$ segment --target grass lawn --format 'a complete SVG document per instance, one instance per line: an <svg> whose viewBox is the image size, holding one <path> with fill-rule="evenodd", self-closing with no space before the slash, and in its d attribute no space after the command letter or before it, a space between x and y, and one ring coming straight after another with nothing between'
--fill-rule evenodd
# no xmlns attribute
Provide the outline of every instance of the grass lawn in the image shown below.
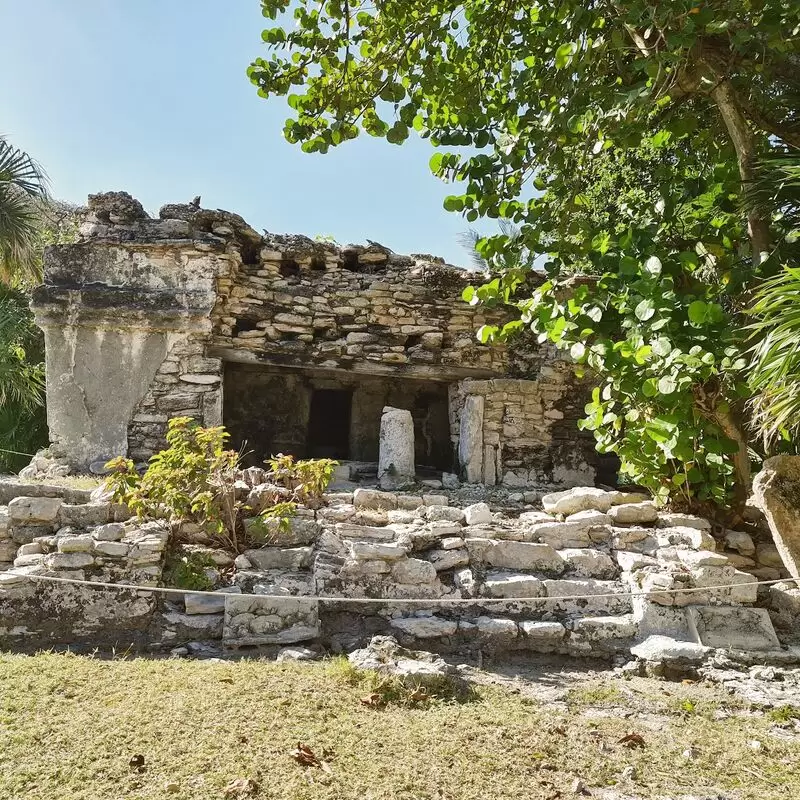
<svg viewBox="0 0 800 800"><path fill-rule="evenodd" d="M394 705L376 709L362 703L367 685L355 685L337 663L300 664L259 661L217 662L141 659L108 661L68 655L42 654L34 656L0 655L0 798L60 800L86 798L242 798L465 799L572 798L579 777L592 797L645 798L692 796L747 800L800 798L800 738L777 738L775 729L794 725L786 712L753 713L717 687L607 678L574 683L562 702L539 702L535 690L479 685L476 698L465 703L423 702L422 707ZM290 753L302 742L329 766L302 766ZM259 787L249 794L224 790L235 779L252 779ZM145 757L141 768L130 764L135 756Z"/></svg>

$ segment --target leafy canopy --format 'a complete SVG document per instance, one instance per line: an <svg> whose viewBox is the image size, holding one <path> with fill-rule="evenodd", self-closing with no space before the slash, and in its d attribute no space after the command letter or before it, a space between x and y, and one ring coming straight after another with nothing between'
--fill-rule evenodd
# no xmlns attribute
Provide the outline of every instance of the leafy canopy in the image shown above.
<svg viewBox="0 0 800 800"><path fill-rule="evenodd" d="M431 158L432 172L461 186L443 205L471 220L489 216L514 222L519 236L496 235L478 242L478 252L498 274L487 285L466 292L468 302L512 303L521 317L504 330L480 329L482 340L516 334L522 326L566 351L599 382L583 425L594 430L600 449L619 452L625 473L662 496L680 496L687 502L723 502L733 491L741 503L750 477L744 413L742 313L752 284L792 251L791 218L769 197L754 198L751 189L768 164L800 146L798 116L800 6L780 1L583 2L422 2L411 0L380 2L262 0L264 16L281 23L262 32L270 55L254 60L248 74L262 96L285 95L292 112L283 132L307 152L324 152L364 132L401 145L414 131L438 149ZM531 262L521 251L538 256L549 278L532 293L525 275Z"/></svg>

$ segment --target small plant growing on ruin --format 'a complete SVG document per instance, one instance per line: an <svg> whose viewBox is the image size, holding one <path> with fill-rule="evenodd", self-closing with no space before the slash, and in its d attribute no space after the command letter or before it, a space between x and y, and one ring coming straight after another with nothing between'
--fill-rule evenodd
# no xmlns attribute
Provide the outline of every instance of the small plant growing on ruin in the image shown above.
<svg viewBox="0 0 800 800"><path fill-rule="evenodd" d="M294 502L313 503L319 500L333 476L339 462L328 459L304 460L296 461L292 455L279 454L265 462L269 468L268 477L271 482L290 490L294 494Z"/></svg>
<svg viewBox="0 0 800 800"><path fill-rule="evenodd" d="M296 461L292 456L279 455L268 462L269 469L262 472L263 481L276 489L267 493L267 502L257 509L250 508L247 498L253 483L243 482L239 454L225 447L229 436L223 427L204 427L188 416L170 419L167 435L168 447L152 457L144 474L139 474L132 460L120 457L107 462L106 468L112 472L105 482L115 501L126 505L140 518L165 519L176 527L183 522L196 523L230 549L238 551L247 544L243 521L246 516L257 516L265 520L278 520L278 530L286 529L299 503L313 503L318 501L334 473L337 462L329 460Z"/></svg>
<svg viewBox="0 0 800 800"><path fill-rule="evenodd" d="M206 573L206 569L216 567L213 559L201 553L190 553L183 555L175 551L170 554L165 565L164 576L164 583L170 586L189 590L204 591L214 590L214 580Z"/></svg>

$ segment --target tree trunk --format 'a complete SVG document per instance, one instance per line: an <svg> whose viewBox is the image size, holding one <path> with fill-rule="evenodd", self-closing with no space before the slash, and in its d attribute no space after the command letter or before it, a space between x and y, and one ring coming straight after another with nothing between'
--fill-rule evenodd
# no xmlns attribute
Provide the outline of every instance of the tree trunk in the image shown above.
<svg viewBox="0 0 800 800"><path fill-rule="evenodd" d="M747 441L740 421L732 410L723 412L717 407L714 411L715 421L722 430L724 434L738 445L738 451L733 456L735 474L733 511L738 520L741 516L751 491L752 479Z"/></svg>
<svg viewBox="0 0 800 800"><path fill-rule="evenodd" d="M740 174L743 185L753 182L756 176L755 162L756 158L755 141L746 116L737 100L735 91L727 78L721 78L711 91L711 95L722 117L736 151ZM752 208L748 213L748 230L751 243L753 263L756 267L769 256L770 249L770 233L768 221Z"/></svg>

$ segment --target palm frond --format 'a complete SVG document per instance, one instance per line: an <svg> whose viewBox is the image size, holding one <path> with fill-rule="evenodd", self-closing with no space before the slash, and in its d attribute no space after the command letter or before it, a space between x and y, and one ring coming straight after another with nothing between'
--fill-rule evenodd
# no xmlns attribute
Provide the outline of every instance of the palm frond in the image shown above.
<svg viewBox="0 0 800 800"><path fill-rule="evenodd" d="M784 220L781 227L791 229L800 226L800 152L795 150L779 153L759 161L757 168L757 179L743 184L742 203L747 210L756 210L763 218L771 218L778 215Z"/></svg>
<svg viewBox="0 0 800 800"><path fill-rule="evenodd" d="M754 342L748 353L750 360L748 382L755 395L752 401L753 422L768 440L779 436L800 434L800 269L784 266L781 273L763 283L757 292L751 312L757 319L749 328Z"/></svg>
<svg viewBox="0 0 800 800"><path fill-rule="evenodd" d="M25 152L13 146L0 136L0 186L11 186L33 199L45 199L48 195L48 181L43 169Z"/></svg>
<svg viewBox="0 0 800 800"><path fill-rule="evenodd" d="M40 206L48 197L46 175L31 157L0 137L0 279L7 283L15 279L36 280L40 279L39 235L41 224Z"/></svg>
<svg viewBox="0 0 800 800"><path fill-rule="evenodd" d="M457 239L459 243L469 255L470 263L469 270L485 272L488 268L488 264L484 258L478 253L477 248L478 243L484 236L476 230L471 228L457 235Z"/></svg>

